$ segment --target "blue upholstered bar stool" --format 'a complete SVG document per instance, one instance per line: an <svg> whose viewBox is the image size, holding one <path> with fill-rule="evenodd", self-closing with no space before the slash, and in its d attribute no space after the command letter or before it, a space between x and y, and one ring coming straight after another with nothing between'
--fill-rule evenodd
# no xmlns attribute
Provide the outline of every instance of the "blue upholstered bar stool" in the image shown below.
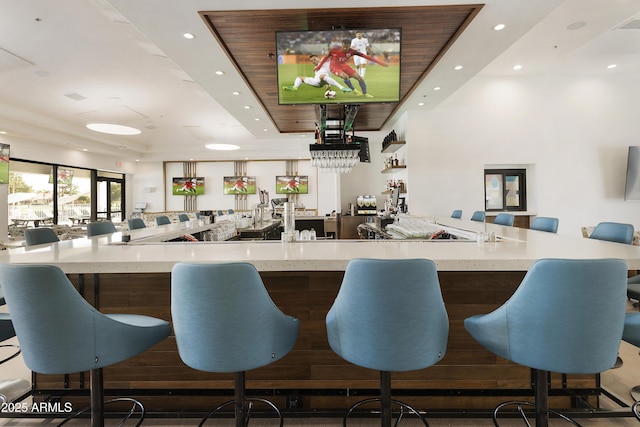
<svg viewBox="0 0 640 427"><path fill-rule="evenodd" d="M131 314L102 314L89 304L76 290L62 270L55 266L41 265L0 264L0 281L26 365L32 371L45 374L68 374L90 370L91 374L91 427L100 427L104 426L104 397L102 368L128 359L141 353L169 336L171 328L168 322L151 317ZM140 425L144 417L144 409L141 405Z"/></svg>
<svg viewBox="0 0 640 427"><path fill-rule="evenodd" d="M625 321L622 339L627 342L637 347L640 347L640 313L635 313L626 316ZM632 407L632 410L636 418L640 421L640 386L634 386L631 390L631 395L636 402Z"/></svg>
<svg viewBox="0 0 640 427"><path fill-rule="evenodd" d="M129 230L141 229L146 228L146 224L144 222L141 218L131 218L127 220Z"/></svg>
<svg viewBox="0 0 640 427"><path fill-rule="evenodd" d="M36 228L29 228L24 231L25 243L27 247L40 244L59 242L59 239L54 230L50 228L46 227L38 227Z"/></svg>
<svg viewBox="0 0 640 427"><path fill-rule="evenodd" d="M513 226L515 218L513 214L505 213L498 213L493 222L494 224L508 226Z"/></svg>
<svg viewBox="0 0 640 427"><path fill-rule="evenodd" d="M202 426L211 415L234 403L236 427L243 427L247 425L254 401L259 401L268 405L279 415L281 427L283 423L282 415L276 406L266 399L245 396L245 371L269 365L287 355L296 343L299 329L299 320L281 312L271 299L258 272L252 264L245 263L209 264L179 263L173 267L171 279L171 308L174 331L180 357L190 367L204 372L234 373L235 399L217 407L203 418L198 425Z"/></svg>
<svg viewBox="0 0 640 427"><path fill-rule="evenodd" d="M15 332L11 318L9 313L0 313L0 343L16 336ZM18 346L13 345L9 344L1 344L0 347L7 348L12 348L14 349L10 355L4 356L4 358L0 360L0 365L16 357L20 354L20 350ZM0 305L5 305L5 300L0 281Z"/></svg>
<svg viewBox="0 0 640 427"><path fill-rule="evenodd" d="M636 301L640 302L640 274L633 276L628 279L627 296L630 299L636 300ZM638 304L639 303L634 303L634 306Z"/></svg>
<svg viewBox="0 0 640 427"><path fill-rule="evenodd" d="M471 220L474 221L480 222L484 222L485 220L486 215L484 211L475 211L472 215Z"/></svg>
<svg viewBox="0 0 640 427"><path fill-rule="evenodd" d="M87 236L89 237L117 232L115 225L110 221L98 221L94 222L87 223Z"/></svg>
<svg viewBox="0 0 640 427"><path fill-rule="evenodd" d="M633 240L634 229L633 225L629 224L612 222L600 222L595 228L589 237L592 239L608 241L627 244L632 244Z"/></svg>
<svg viewBox="0 0 640 427"><path fill-rule="evenodd" d="M10 314L4 312L0 314L0 348L2 348L2 355L0 359L0 365L1 365L19 356L21 352L19 345L11 343L5 343L5 341L16 336ZM31 391L31 383L24 379L9 379L2 377L0 380L0 406L24 398ZM1 285L0 286L0 305L5 305L5 301ZM6 351L3 349L11 349Z"/></svg>
<svg viewBox="0 0 640 427"><path fill-rule="evenodd" d="M155 220L157 225L164 225L171 224L171 222L167 215L160 215L158 216L156 216Z"/></svg>
<svg viewBox="0 0 640 427"><path fill-rule="evenodd" d="M185 222L190 220L188 215L184 213L180 213L178 216L179 222Z"/></svg>
<svg viewBox="0 0 640 427"><path fill-rule="evenodd" d="M453 218L460 219L462 216L462 210L454 210L453 212L452 210L451 218Z"/></svg>
<svg viewBox="0 0 640 427"><path fill-rule="evenodd" d="M611 368L616 360L625 318L627 265L623 260L613 259L574 260L562 259L543 259L534 263L511 298L491 313L473 316L464 320L465 328L478 343L498 356L533 369L536 427L547 427L550 412L578 426L577 422L555 411L548 408L548 371L570 374L597 374ZM506 405L516 404L524 418L523 405L532 405L527 402L507 402L498 406L494 412L494 424L498 426L497 417L499 410Z"/></svg>
<svg viewBox="0 0 640 427"><path fill-rule="evenodd" d="M600 222L595 228L589 237L589 238L593 239L626 244L633 244L634 226L630 224L613 222ZM614 368L622 367L623 361L619 356L614 364ZM631 291L628 287L627 293L633 295L635 285L631 285Z"/></svg>
<svg viewBox="0 0 640 427"><path fill-rule="evenodd" d="M558 218L550 217L536 217L531 224L529 228L532 230L545 231L545 232L556 233L558 228L559 222Z"/></svg>
<svg viewBox="0 0 640 427"><path fill-rule="evenodd" d="M353 259L348 265L338 294L326 317L326 321L329 345L335 353L345 360L358 366L380 371L380 398L369 399L356 403L344 416L343 425L346 426L349 415L362 404L379 400L381 408L381 426L390 427L392 418L392 403L400 406L402 415L405 409L417 416L427 426L426 421L418 411L405 403L391 399L391 373L418 370L431 366L443 359L446 350L449 326L447 313L443 301L435 264L431 260L421 259L382 260L378 259Z"/></svg>

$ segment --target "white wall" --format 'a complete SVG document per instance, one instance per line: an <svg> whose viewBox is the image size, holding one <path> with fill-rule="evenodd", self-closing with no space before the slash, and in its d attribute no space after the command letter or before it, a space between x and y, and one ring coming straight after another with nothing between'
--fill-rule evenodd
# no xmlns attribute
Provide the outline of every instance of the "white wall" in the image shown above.
<svg viewBox="0 0 640 427"><path fill-rule="evenodd" d="M161 162L139 164L138 172L133 176L129 178L133 179L131 200L126 200L131 211L136 202L147 202L147 212L184 210L184 196L175 196L171 194L171 188L172 178L185 176L182 162L167 162L165 166ZM196 175L205 179L205 194L197 197L197 210L219 210L235 209L235 195L223 195L223 177L228 176L235 176L234 167L234 162L196 162ZM287 197L276 194L275 179L276 175L286 175L286 161L246 161L247 176L256 177L256 183L259 189L268 191L270 198ZM318 175L316 169L310 166L310 161L298 161L297 168L298 174L309 176L309 193L297 195L297 202L303 204L308 209L319 209ZM259 202L259 194L247 195L247 209L254 209ZM332 206L331 195L324 194L323 199L323 208L327 209ZM327 182L331 194L335 194L335 183Z"/></svg>
<svg viewBox="0 0 640 427"><path fill-rule="evenodd" d="M515 78L477 77L433 111L413 111L408 114L406 133L410 155L409 172L409 187L413 214L449 213L454 209L464 209L463 217L468 218L473 210L483 210L483 168L489 164L528 164L533 169L528 184L533 191L529 206L540 215L560 218L559 234L580 235L580 227L604 221L628 222L640 230L640 203L624 201L627 146L640 144L638 119L636 106L640 90L636 77L617 74L583 77L567 76Z"/></svg>
<svg viewBox="0 0 640 427"><path fill-rule="evenodd" d="M383 156L380 152L382 139L393 127L407 143L405 156L408 168L407 199L411 213L416 215L449 214L454 209L463 209L465 218L484 207L483 169L488 165L529 165L529 207L540 215L559 217L559 234L580 236L580 226L606 221L629 222L640 230L640 202L624 202L624 192L627 146L640 144L637 101L640 97L637 75L619 73L599 76L542 76L522 78L476 77L433 111L413 110L403 116L384 132L370 133L369 137L372 160L370 164L359 163L351 174L322 176L309 167L309 173L323 188L303 202L310 208L318 208L321 216L335 209L345 211L349 202L353 203L357 194L374 194L381 206L385 197L381 195L387 176L381 173ZM12 157L117 171L127 173L127 203L131 211L134 202L143 201L149 204L148 211L165 210L165 191L162 163L134 163L31 142L0 137L0 141L11 145ZM286 168L283 162L273 162L273 169L263 173L261 166L249 165L248 174L261 177L284 174ZM203 199L197 203L199 209L227 208L226 199ZM216 191L215 176L223 176L227 170L209 174ZM266 178L272 198L275 194L270 178Z"/></svg>

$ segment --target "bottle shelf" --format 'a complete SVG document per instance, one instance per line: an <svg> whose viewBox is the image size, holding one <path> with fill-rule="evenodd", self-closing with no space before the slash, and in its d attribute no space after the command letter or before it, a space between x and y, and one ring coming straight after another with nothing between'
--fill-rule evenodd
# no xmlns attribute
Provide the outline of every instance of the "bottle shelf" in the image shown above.
<svg viewBox="0 0 640 427"><path fill-rule="evenodd" d="M390 190L386 190L388 191L384 191L380 194L385 195L391 194L394 192ZM400 194L405 194L408 192L404 191L401 191Z"/></svg>
<svg viewBox="0 0 640 427"><path fill-rule="evenodd" d="M397 165L399 166L394 166L388 167L382 170L381 173L389 173L394 172L398 170L406 169L407 166L405 165Z"/></svg>
<svg viewBox="0 0 640 427"><path fill-rule="evenodd" d="M392 153L396 151L402 147L406 144L406 141L391 141L388 145L381 150L381 153Z"/></svg>

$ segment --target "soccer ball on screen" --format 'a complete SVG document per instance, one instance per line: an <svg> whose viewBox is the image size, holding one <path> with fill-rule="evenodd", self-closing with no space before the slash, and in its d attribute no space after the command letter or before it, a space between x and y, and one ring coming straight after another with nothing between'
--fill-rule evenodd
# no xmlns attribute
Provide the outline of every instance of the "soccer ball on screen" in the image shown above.
<svg viewBox="0 0 640 427"><path fill-rule="evenodd" d="M336 98L336 92L330 89L329 89L325 91L324 96L324 97L328 99L332 99Z"/></svg>

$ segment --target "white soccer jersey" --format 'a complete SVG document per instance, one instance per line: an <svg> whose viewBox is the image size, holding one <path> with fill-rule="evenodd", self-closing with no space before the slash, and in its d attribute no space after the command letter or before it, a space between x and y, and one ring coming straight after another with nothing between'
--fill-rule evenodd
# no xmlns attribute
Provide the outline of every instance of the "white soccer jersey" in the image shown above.
<svg viewBox="0 0 640 427"><path fill-rule="evenodd" d="M303 80L305 84L316 87L322 86L325 82L321 78L322 75L327 76L331 76L330 65L330 61L328 58L322 65L320 69L315 72L314 77L307 77Z"/></svg>
<svg viewBox="0 0 640 427"><path fill-rule="evenodd" d="M351 47L359 51L360 53L367 54L367 49L369 45L368 39L364 37L360 38L357 37L352 39L351 43ZM365 64L367 63L367 59L354 55L354 62L356 65Z"/></svg>
<svg viewBox="0 0 640 427"><path fill-rule="evenodd" d="M368 39L364 37L360 39L356 37L351 42L351 47L357 50L362 53L367 54L367 48L369 45Z"/></svg>

